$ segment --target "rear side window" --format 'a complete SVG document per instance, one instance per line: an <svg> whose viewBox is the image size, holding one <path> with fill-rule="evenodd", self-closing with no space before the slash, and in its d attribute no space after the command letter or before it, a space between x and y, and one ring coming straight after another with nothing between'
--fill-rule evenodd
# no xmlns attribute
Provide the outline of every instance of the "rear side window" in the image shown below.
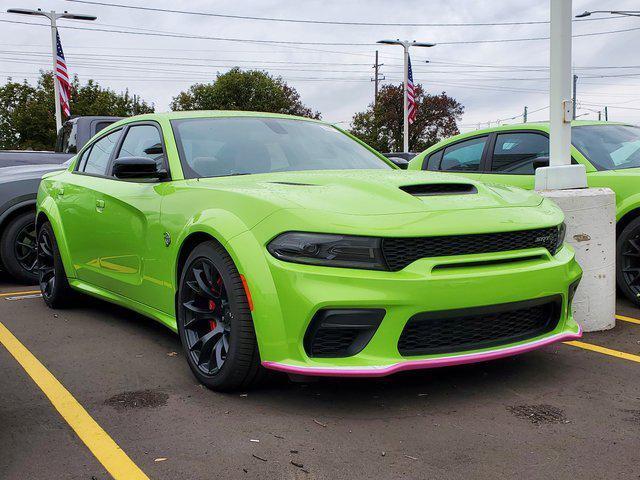
<svg viewBox="0 0 640 480"><path fill-rule="evenodd" d="M154 125L136 125L129 128L123 141L119 152L116 158L127 157L143 157L155 160L158 168L162 168L164 164L164 154L160 131Z"/></svg>
<svg viewBox="0 0 640 480"><path fill-rule="evenodd" d="M487 141L487 136L464 141L457 143L446 148L443 154L439 170L448 171L476 172L480 171L480 166L485 145Z"/></svg>
<svg viewBox="0 0 640 480"><path fill-rule="evenodd" d="M442 158L443 152L441 149L440 151L433 153L428 157L427 162L423 163L423 168L431 171L435 171L439 169L441 160Z"/></svg>
<svg viewBox="0 0 640 480"><path fill-rule="evenodd" d="M121 130L116 130L95 142L91 148L86 160L84 160L84 154L80 167L84 173L96 175L105 175L111 154L117 143L121 132Z"/></svg>
<svg viewBox="0 0 640 480"><path fill-rule="evenodd" d="M492 160L491 170L496 173L509 174L534 175L534 168L533 161L537 158L549 156L549 140L545 135L533 133L506 133L497 135Z"/></svg>

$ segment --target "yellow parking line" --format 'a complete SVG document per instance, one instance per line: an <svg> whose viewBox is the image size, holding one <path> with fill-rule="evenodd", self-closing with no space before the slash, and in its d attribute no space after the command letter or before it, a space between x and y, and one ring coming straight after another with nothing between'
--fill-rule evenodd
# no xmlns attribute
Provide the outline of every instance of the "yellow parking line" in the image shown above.
<svg viewBox="0 0 640 480"><path fill-rule="evenodd" d="M0 293L0 297L4 297L20 295L38 294L41 293L41 290L30 290L28 291L12 292Z"/></svg>
<svg viewBox="0 0 640 480"><path fill-rule="evenodd" d="M634 317L629 317L621 315L615 315L615 318L623 321L640 325L640 319L632 318Z"/></svg>
<svg viewBox="0 0 640 480"><path fill-rule="evenodd" d="M145 474L126 454L87 412L70 393L6 327L0 321L0 341L9 352L49 399L52 404L98 460L112 476L116 480L149 480Z"/></svg>
<svg viewBox="0 0 640 480"><path fill-rule="evenodd" d="M606 355L627 360L634 362L640 363L640 355L636 355L607 348L592 344L586 343L579 341L571 341L567 342L564 342L565 344L592 351Z"/></svg>

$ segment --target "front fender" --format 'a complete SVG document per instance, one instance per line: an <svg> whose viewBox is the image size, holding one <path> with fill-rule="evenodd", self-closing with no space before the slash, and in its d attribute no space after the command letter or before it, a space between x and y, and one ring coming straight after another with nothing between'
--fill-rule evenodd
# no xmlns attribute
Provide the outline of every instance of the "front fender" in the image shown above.
<svg viewBox="0 0 640 480"><path fill-rule="evenodd" d="M640 208L640 193L636 193L623 199L616 205L617 214L616 212L616 220L618 221L630 212L639 208Z"/></svg>
<svg viewBox="0 0 640 480"><path fill-rule="evenodd" d="M213 237L229 251L229 241L241 234L249 229L247 225L237 216L227 210L217 209L208 209L200 212L189 218L182 228L177 225L169 225L169 218L163 218L165 224L171 228L168 231L173 239L172 243L175 247L174 254L175 261L173 263L172 278L177 282L178 261L182 247L188 237L194 234L203 233ZM235 254L231 254L236 262ZM177 291L177 283L174 286Z"/></svg>

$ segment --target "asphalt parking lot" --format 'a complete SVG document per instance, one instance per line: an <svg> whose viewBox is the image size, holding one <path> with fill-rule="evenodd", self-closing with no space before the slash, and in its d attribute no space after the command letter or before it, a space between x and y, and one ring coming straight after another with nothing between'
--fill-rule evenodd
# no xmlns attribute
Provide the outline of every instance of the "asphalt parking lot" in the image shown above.
<svg viewBox="0 0 640 480"><path fill-rule="evenodd" d="M106 466L132 470L120 478L180 479L339 479L606 478L640 478L640 322L620 321L613 331L585 335L580 345L554 345L529 354L483 364L401 374L383 379L365 380L323 380L306 384L281 381L245 394L218 394L198 386L181 354L177 336L157 324L124 309L88 298L72 309L57 312L47 309L40 298L13 293L35 290L0 278L0 322L30 353L34 356L67 390L70 398L57 399L64 413L57 412L51 384L39 378L52 398L46 397L36 380L6 348L0 345L0 477L4 479L110 479ZM95 439L98 429L121 449L130 464L108 455L109 442ZM640 311L620 301L618 314L640 319ZM74 404L95 421L94 429L77 414ZM606 348L597 352L591 349L590 344Z"/></svg>

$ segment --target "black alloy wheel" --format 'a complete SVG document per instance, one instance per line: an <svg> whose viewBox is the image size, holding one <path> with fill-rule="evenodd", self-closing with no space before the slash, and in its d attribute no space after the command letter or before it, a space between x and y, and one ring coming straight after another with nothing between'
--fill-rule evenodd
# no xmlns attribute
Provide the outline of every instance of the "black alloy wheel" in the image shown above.
<svg viewBox="0 0 640 480"><path fill-rule="evenodd" d="M241 276L228 252L216 241L207 241L196 246L186 259L180 277L176 302L177 327L189 366L198 380L211 390L230 391L253 386L264 381L268 376L266 371L261 365L249 299Z"/></svg>
<svg viewBox="0 0 640 480"><path fill-rule="evenodd" d="M38 279L38 273L36 267L37 256L36 247L35 214L31 209L20 213L9 220L3 227L0 236L0 262L5 270L19 282L32 285L37 283Z"/></svg>
<svg viewBox="0 0 640 480"><path fill-rule="evenodd" d="M640 306L640 218L637 218L628 224L620 234L617 241L617 282L620 289L629 300Z"/></svg>
<svg viewBox="0 0 640 480"><path fill-rule="evenodd" d="M55 261L53 244L53 240L50 228L41 228L37 240L37 258L40 288L43 296L46 299L52 296L55 290L56 277L55 272Z"/></svg>
<svg viewBox="0 0 640 480"><path fill-rule="evenodd" d="M207 376L214 375L220 371L226 360L229 349L229 341L231 333L231 325L233 318L226 289L221 275L211 261L206 258L200 258L191 264L184 280L187 288L181 300L181 304L184 310L184 326L186 346L193 362L202 373Z"/></svg>
<svg viewBox="0 0 640 480"><path fill-rule="evenodd" d="M14 252L16 260L25 272L29 272L31 274L36 271L37 257L35 221L23 226L17 233L14 244Z"/></svg>
<svg viewBox="0 0 640 480"><path fill-rule="evenodd" d="M39 283L43 299L49 308L62 308L68 306L75 296L68 282L53 230L49 222L45 222L38 228L37 239L37 261L36 270L38 271Z"/></svg>

